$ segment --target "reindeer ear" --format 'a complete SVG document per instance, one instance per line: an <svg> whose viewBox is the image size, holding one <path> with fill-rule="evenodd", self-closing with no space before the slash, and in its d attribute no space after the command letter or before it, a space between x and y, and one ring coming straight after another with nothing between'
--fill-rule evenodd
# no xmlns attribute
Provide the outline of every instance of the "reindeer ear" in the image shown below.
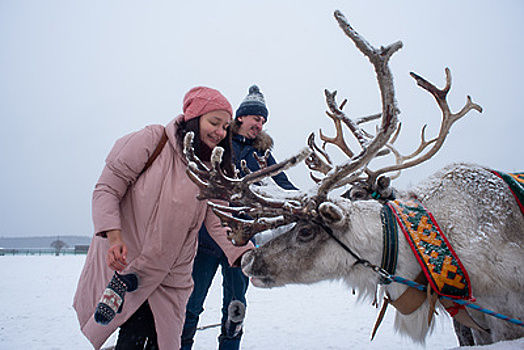
<svg viewBox="0 0 524 350"><path fill-rule="evenodd" d="M383 175L379 177L377 181L377 185L378 189L377 190L380 196L380 198L385 200L388 199L394 199L393 190L394 189L390 186L391 184L391 178Z"/></svg>
<svg viewBox="0 0 524 350"><path fill-rule="evenodd" d="M330 202L325 202L319 205L319 212L322 217L325 221L327 223L336 225L337 224L341 222L344 218L345 217L343 212L340 207Z"/></svg>
<svg viewBox="0 0 524 350"><path fill-rule="evenodd" d="M378 188L381 190L383 190L389 187L391 183L391 178L383 175L384 176L380 176L377 181Z"/></svg>

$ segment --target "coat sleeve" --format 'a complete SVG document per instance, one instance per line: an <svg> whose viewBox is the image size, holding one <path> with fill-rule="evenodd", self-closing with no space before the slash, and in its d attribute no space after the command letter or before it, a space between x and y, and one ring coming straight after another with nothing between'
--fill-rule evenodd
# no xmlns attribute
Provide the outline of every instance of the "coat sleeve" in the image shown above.
<svg viewBox="0 0 524 350"><path fill-rule="evenodd" d="M96 235L100 235L105 237L105 232L114 229L121 229L120 207L120 203L129 188L137 179L155 148L162 131L162 126L149 126L141 130L125 136L117 140L107 157L105 166L95 187L93 194L92 205L93 221Z"/></svg>
<svg viewBox="0 0 524 350"><path fill-rule="evenodd" d="M243 254L249 250L254 249L254 244L250 241L244 246L236 246L231 243L227 237L227 232L230 228L223 227L219 218L213 213L212 209L208 206L204 223L209 234L215 241L220 247L227 257L230 265L236 267L240 266L239 263L240 263L239 259Z"/></svg>
<svg viewBox="0 0 524 350"><path fill-rule="evenodd" d="M298 190L290 181L287 176L284 172L282 172L278 174L272 177L272 178L278 186L286 190ZM276 161L272 154L270 153L267 161L267 165L270 166L277 163L276 162Z"/></svg>

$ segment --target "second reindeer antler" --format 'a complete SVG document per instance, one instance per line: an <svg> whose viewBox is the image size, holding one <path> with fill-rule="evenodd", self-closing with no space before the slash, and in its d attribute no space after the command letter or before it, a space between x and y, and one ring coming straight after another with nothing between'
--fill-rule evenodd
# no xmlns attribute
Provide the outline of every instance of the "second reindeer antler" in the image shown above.
<svg viewBox="0 0 524 350"><path fill-rule="evenodd" d="M446 85L443 89L439 89L433 84L415 73L409 73L416 81L418 85L433 95L442 113L442 119L438 136L428 141L425 136L426 125L422 130L420 143L417 149L409 155L402 155L396 148L394 144L400 132L400 123L396 127L396 116L398 112L395 105L392 78L387 62L392 53L401 47L401 43L396 43L380 50L374 49L352 29L345 19L339 12L335 16L344 32L349 36L374 65L381 93L383 109L382 113L352 121L337 105L335 100L336 92L332 93L326 91L326 101L329 111L328 116L333 120L336 132L336 136L332 138L326 137L320 130L320 137L324 144L321 150L314 142L314 136L310 136L308 144L312 153L306 162L311 171L318 171L326 175L322 180L311 175L315 181L322 183L321 187L327 190L349 184L364 183L369 190L374 192L377 185L377 180L381 175L395 172L397 177L401 170L413 167L430 159L440 150L453 124L473 109L482 113L482 108L468 97L465 105L458 113L452 113L447 102L447 96L451 87L451 74L449 68L446 68ZM339 148L349 159L345 164L339 167L334 167L325 149L325 144L332 144ZM393 154L396 160L395 164L375 170L369 168L369 161L389 153ZM343 137L342 124L346 125L349 130L354 136L361 148L359 153L350 150ZM359 125L378 118L382 118L380 127L374 137L362 129Z"/></svg>

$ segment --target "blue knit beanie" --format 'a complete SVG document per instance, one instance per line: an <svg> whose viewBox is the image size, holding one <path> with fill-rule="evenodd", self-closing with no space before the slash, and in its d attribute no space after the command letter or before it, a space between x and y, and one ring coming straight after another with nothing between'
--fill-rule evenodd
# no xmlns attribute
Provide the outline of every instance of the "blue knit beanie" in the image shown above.
<svg viewBox="0 0 524 350"><path fill-rule="evenodd" d="M249 89L249 93L243 101L238 108L236 112L236 118L247 115L254 115L263 116L267 122L268 114L268 110L266 106L264 97L257 85L252 85Z"/></svg>

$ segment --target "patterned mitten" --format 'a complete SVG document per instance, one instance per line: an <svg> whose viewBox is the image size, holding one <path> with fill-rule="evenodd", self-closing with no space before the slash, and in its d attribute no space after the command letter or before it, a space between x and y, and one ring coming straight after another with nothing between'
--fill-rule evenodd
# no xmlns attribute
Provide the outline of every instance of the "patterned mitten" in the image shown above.
<svg viewBox="0 0 524 350"><path fill-rule="evenodd" d="M96 322L103 325L106 325L110 323L117 313L121 313L125 294L127 292L132 292L138 288L138 279L136 274L132 273L124 275L121 275L116 272L115 273L103 294L97 306L94 316Z"/></svg>
<svg viewBox="0 0 524 350"><path fill-rule="evenodd" d="M230 338L233 338L239 335L242 330L242 327L245 316L246 306L241 302L237 300L232 300L228 307L228 318L226 322L225 329L225 335Z"/></svg>

